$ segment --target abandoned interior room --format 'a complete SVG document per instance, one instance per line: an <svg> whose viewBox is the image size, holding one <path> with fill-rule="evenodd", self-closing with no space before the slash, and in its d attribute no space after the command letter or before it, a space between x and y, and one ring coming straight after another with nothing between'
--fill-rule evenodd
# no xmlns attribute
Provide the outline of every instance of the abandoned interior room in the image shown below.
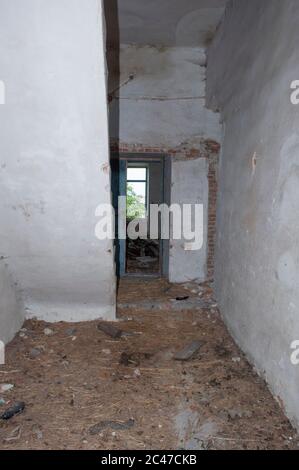
<svg viewBox="0 0 299 470"><path fill-rule="evenodd" d="M299 450L299 234L299 0L0 0L0 450Z"/></svg>

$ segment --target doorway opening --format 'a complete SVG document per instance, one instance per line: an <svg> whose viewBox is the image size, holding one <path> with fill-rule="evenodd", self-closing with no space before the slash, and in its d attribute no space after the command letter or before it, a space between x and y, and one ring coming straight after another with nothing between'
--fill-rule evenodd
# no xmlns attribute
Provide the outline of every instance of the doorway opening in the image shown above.
<svg viewBox="0 0 299 470"><path fill-rule="evenodd" d="M168 159L163 156L156 156L146 157L129 155L120 157L119 176L119 195L126 197L126 212L119 211L118 217L125 217L125 222L121 219L121 223L126 225L127 240L119 240L118 260L120 276L137 276L162 277L167 276L168 268L168 241L161 239L160 227L158 233L158 238L151 238L150 213L152 204L160 205L168 202L170 189L169 179L167 178L168 170Z"/></svg>

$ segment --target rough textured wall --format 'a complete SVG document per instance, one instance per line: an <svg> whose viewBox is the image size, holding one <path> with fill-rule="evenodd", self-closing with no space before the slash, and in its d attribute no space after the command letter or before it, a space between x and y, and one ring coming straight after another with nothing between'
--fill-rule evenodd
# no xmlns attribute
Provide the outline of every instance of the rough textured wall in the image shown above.
<svg viewBox="0 0 299 470"><path fill-rule="evenodd" d="M186 144L194 147L198 146L201 140L207 138L218 140L220 130L217 115L205 108L205 67L206 57L203 49L195 48L168 48L149 46L128 46L122 45L120 51L120 84L124 83L132 74L135 78L124 86L117 95L119 99L119 130L111 129L111 138L127 144L140 144L151 147L156 146L174 148ZM117 106L118 99L110 107Z"/></svg>
<svg viewBox="0 0 299 470"><path fill-rule="evenodd" d="M299 367L291 364L291 341L299 339L299 292L298 288L299 270L299 223L297 212L299 201L299 107L290 103L290 83L299 78L299 4L297 0L250 0L238 0L230 3L223 23L208 56L207 92L210 105L215 109L219 108L222 114L225 132L219 174L218 228L216 262L216 288L221 310L234 336L266 379L274 393L280 398L292 420L299 425L298 381L299 377Z"/></svg>
<svg viewBox="0 0 299 470"><path fill-rule="evenodd" d="M9 269L4 259L0 259L0 341L6 343L11 340L22 325L24 320L24 308L20 299L17 294L16 286L9 272Z"/></svg>
<svg viewBox="0 0 299 470"><path fill-rule="evenodd" d="M214 156L221 133L218 115L205 108L206 54L202 48L167 48L163 47L122 45L120 51L120 85L125 84L116 95L110 106L111 138L113 143L117 143L120 150L127 152L149 153L154 152L169 154L174 158L173 175L172 202L183 202L187 198L189 202L196 203L200 184L206 181L208 170L208 164ZM204 247L200 252L185 252L182 241L173 243L171 248L170 279L179 282L186 279L206 279L208 273L212 274L212 260L213 248L207 242L206 232ZM194 179L194 193L193 202L185 183L195 170L194 178L198 180L197 187ZM116 85L116 76L119 69L118 64L111 61L110 77L111 89ZM204 197L205 206L204 210L213 216L212 211L208 210L208 197L207 193ZM180 178L177 177L177 166L175 158L186 163L180 163ZM193 163L197 159L207 159L206 163L199 162ZM130 76L135 77L126 84ZM213 241L213 234L208 238ZM209 261L207 262L209 245Z"/></svg>
<svg viewBox="0 0 299 470"><path fill-rule="evenodd" d="M208 188L208 160L203 158L191 160L174 158L172 165L172 175L171 198L172 204L202 204L204 208L203 221L203 246L201 250L197 251L187 251L185 240L170 239L170 245L169 276L170 282L184 282L192 280L205 280L207 273L207 233L208 197L209 193ZM192 223L194 228L194 216L192 216Z"/></svg>
<svg viewBox="0 0 299 470"><path fill-rule="evenodd" d="M62 0L28 0L24 2L17 0L2 0L0 4L0 78L6 84L6 104L0 107L0 254L6 258L10 273L17 284L17 294L22 296L27 315L50 320L86 320L103 316L109 318L114 318L115 302L114 268L111 242L99 242L94 235L96 222L95 209L101 202L110 203L110 192L106 86L101 0Z"/></svg>

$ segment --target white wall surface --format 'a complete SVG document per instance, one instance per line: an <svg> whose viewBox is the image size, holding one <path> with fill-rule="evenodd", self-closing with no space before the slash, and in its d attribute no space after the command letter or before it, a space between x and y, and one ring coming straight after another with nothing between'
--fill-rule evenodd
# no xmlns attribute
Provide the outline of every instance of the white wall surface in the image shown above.
<svg viewBox="0 0 299 470"><path fill-rule="evenodd" d="M119 138L120 142L162 147L174 148L186 143L196 146L202 138L207 138L219 140L220 134L219 117L211 111L205 108L205 78L206 70L205 66L206 58L204 49L196 48L169 48L149 46L139 46L122 45L120 51L120 83L124 83L132 73L136 77L119 91L119 129L112 129L111 138ZM118 105L117 99L112 106L112 113L114 107Z"/></svg>
<svg viewBox="0 0 299 470"><path fill-rule="evenodd" d="M186 1L180 0L117 0L118 8L118 30L114 25L113 32L116 38L120 37L120 42L124 44L155 44L173 46L200 46L204 47L209 44L222 15L227 0L190 0Z"/></svg>
<svg viewBox="0 0 299 470"><path fill-rule="evenodd" d="M188 241L184 239L179 240L173 239L170 242L169 276L171 282L184 282L193 280L202 281L206 279L207 269L207 237L208 215L208 196L209 192L208 181L208 161L202 158L194 160L174 160L172 166L172 176L171 199L172 204L180 204L181 206L191 204L201 204L204 210L203 227L203 238L204 242L203 247L199 250L187 250ZM194 230L194 209L192 212L192 230ZM198 237L203 226L197 232Z"/></svg>
<svg viewBox="0 0 299 470"><path fill-rule="evenodd" d="M209 54L207 83L209 100L212 106L220 107L225 126L225 132L219 179L218 224L216 258L216 279L217 295L222 312L234 336L259 370L266 378L275 395L279 396L293 422L299 427L299 404L298 397L299 367L291 363L291 343L299 338L299 245L298 241L299 225L298 213L299 197L299 107L290 103L291 81L299 79L299 2L295 0L250 0L231 1L224 21Z"/></svg>
<svg viewBox="0 0 299 470"><path fill-rule="evenodd" d="M8 266L6 264L5 260L0 260L0 341L6 343L11 340L22 325L24 321L24 307L21 300L17 294L17 288L9 272Z"/></svg>
<svg viewBox="0 0 299 470"><path fill-rule="evenodd" d="M17 285L17 294L22 296L28 318L34 316L51 321L67 320L76 321L101 317L115 318L115 284L112 245L110 241L100 242L95 238L94 231L96 223L95 210L99 203L110 203L110 191L106 91L102 8L100 0L25 0L0 0L0 79L6 84L6 104L0 107L0 255L6 257L10 272Z"/></svg>
<svg viewBox="0 0 299 470"><path fill-rule="evenodd" d="M120 51L120 84L125 83L130 75L134 75L134 79L121 88L110 108L112 125L111 138L130 146L154 147L166 152L173 150L180 151L180 160L191 149L200 150L203 140L210 139L220 142L221 132L219 115L205 108L206 66L206 57L204 49L191 47L186 48L122 45ZM208 205L207 162L200 159L193 161L173 161L171 203L183 203L187 201L194 204L201 200L204 204L204 211L207 215ZM181 282L187 279L197 279L204 280L206 276L207 243L206 242L207 232L205 229L205 242L201 251L185 252L184 241L173 241L170 256L170 279L174 282ZM116 84L117 67L114 68L114 78L112 69L111 83Z"/></svg>

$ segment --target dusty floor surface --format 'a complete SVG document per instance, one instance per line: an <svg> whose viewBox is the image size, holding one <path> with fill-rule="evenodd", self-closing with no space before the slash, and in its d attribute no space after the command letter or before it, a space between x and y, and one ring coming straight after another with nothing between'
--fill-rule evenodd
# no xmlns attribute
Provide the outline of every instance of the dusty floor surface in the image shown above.
<svg viewBox="0 0 299 470"><path fill-rule="evenodd" d="M0 394L6 403L0 406L0 412L16 400L23 400L26 404L25 411L8 421L0 421L0 449L201 449L299 449L298 437L264 383L254 372L232 340L222 322L212 299L212 290L207 286L172 286L164 281L146 281L126 280L121 283L119 293L119 327L128 334L114 340L97 329L98 322L71 325L62 323L51 325L29 320L20 334L7 348L7 365L0 367L0 384L11 383L15 388ZM202 341L202 349L188 362L176 362L172 355L194 339ZM44 328L50 328L54 334L47 336ZM182 300L175 300L178 296L190 298Z"/></svg>

